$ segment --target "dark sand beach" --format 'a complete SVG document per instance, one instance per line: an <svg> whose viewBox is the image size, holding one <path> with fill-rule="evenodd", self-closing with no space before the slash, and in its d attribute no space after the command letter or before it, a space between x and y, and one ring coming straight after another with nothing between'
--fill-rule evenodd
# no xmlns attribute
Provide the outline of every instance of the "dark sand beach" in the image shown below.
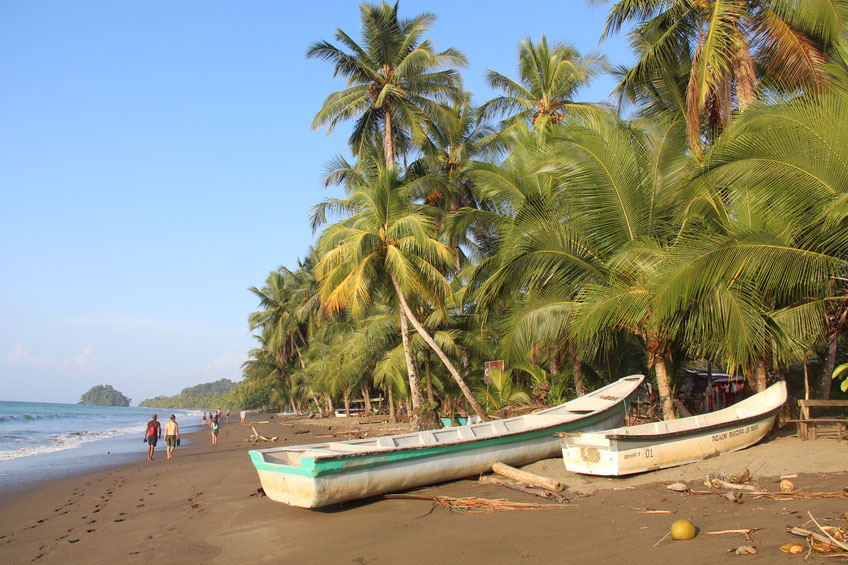
<svg viewBox="0 0 848 565"><path fill-rule="evenodd" d="M178 449L175 459L167 461L162 448L153 462L141 461L112 469L45 483L7 497L0 506L0 563L345 563L364 564L419 563L537 563L560 562L647 563L666 562L725 563L732 559L758 563L803 562L803 555L791 556L778 552L779 545L796 539L785 532L787 525L805 525L810 511L821 523L847 527L848 499L772 501L746 496L740 505L716 496L688 496L665 489L667 483L681 480L700 490L707 472L737 473L748 467L760 485L777 492L780 474L799 474L793 480L800 491L837 491L848 485L848 444L825 438L806 443L779 432L753 448L684 467L619 480L579 477L566 472L558 458L539 462L526 468L565 481L569 503L563 507L487 514L458 514L415 500L371 500L318 511L291 508L256 495L259 481L247 455L250 428L236 422L223 426L217 447L211 447L208 432L195 432L192 447ZM324 439L316 436L357 424L354 420L309 421L278 419L256 426L263 435L280 437L280 444L308 443ZM471 496L529 502L543 501L528 495L464 480L420 489L425 495ZM688 517L701 531L694 540L654 544L665 535L672 521ZM710 536L708 531L761 528L749 542L740 534ZM741 545L755 545L758 555L732 556L726 552ZM366 425L370 435L379 435L378 426ZM666 514L644 513L647 509L670 511ZM814 554L809 560L827 562Z"/></svg>

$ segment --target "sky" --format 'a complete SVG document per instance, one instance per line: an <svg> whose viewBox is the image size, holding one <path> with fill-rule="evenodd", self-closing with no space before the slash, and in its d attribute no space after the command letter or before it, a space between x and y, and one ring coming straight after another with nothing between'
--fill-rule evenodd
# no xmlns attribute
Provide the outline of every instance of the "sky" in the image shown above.
<svg viewBox="0 0 848 565"><path fill-rule="evenodd" d="M246 318L258 305L248 288L262 285L269 272L282 265L293 269L315 239L307 222L311 207L330 194L322 188L322 171L331 157L346 152L347 127L312 131L310 123L327 95L346 86L325 62L305 59L305 51L313 41L332 40L336 27L359 38L359 1L328 0L320 2L173 0L0 0L0 400L74 402L93 385L110 384L137 402L218 378L241 379L240 367L254 343ZM600 49L614 65L634 63L623 34L599 43L608 6L591 7L582 0L568 0L539 7L514 1L401 1L399 10L406 18L427 10L439 17L429 36L438 51L452 46L466 53L465 85L478 104L495 95L485 83L486 68L516 78L517 43L526 37L572 43L583 53ZM616 84L612 77L599 77L576 98L585 101L606 100Z"/></svg>

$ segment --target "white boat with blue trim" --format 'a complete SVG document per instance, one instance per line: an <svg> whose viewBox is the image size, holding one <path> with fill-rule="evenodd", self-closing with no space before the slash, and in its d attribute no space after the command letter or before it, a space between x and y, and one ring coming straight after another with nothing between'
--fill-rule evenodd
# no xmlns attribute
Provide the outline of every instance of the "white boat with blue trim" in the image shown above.
<svg viewBox="0 0 848 565"><path fill-rule="evenodd" d="M471 476L486 472L496 461L517 465L557 456L559 452L558 432L607 429L622 424L627 408L645 379L644 375L632 375L564 404L517 417L456 427L372 438L255 450L250 451L251 460L256 468L264 491L270 499L297 507L314 508Z"/></svg>
<svg viewBox="0 0 848 565"><path fill-rule="evenodd" d="M753 445L762 440L772 428L776 417L787 398L786 383L781 381L763 391L724 409L709 413L673 420L650 423L595 432L566 433L561 435L562 452L566 469L576 473L606 476L621 476L677 466L698 461L724 453L740 450Z"/></svg>

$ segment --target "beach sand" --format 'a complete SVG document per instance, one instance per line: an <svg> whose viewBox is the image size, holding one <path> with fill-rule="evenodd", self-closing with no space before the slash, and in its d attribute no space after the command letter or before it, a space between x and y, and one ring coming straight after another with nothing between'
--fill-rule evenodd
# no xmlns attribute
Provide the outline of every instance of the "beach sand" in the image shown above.
<svg viewBox="0 0 848 565"><path fill-rule="evenodd" d="M527 469L565 481L569 504L551 509L483 514L457 514L417 500L371 500L318 511L287 507L255 494L260 484L247 454L250 428L236 423L224 424L217 447L211 447L208 432L196 432L194 446L179 448L173 461L165 460L164 448L157 448L157 459L52 482L12 495L0 505L0 562L5 563L290 563L416 564L421 563L644 563L665 562L724 563L731 559L763 563L802 561L803 557L782 554L777 547L795 539L784 531L787 525L807 524L809 511L822 523L847 527L848 498L775 501L745 497L740 505L716 496L687 496L664 488L668 483L682 480L703 491L703 476L718 471L734 475L747 467L761 485L776 492L779 474L800 474L793 480L799 490L836 492L848 485L848 444L825 438L805 443L783 433L747 450L692 465L624 479L586 478L567 473L558 458L531 464ZM339 427L355 425L355 420L293 421L276 418L257 427L261 434L280 437L280 444L312 443ZM426 495L471 496L546 503L541 499L466 479L418 490ZM653 548L676 519L689 518L701 531L692 541L666 541ZM754 534L752 543L739 534L710 536L712 530L765 528ZM755 545L760 553L752 556L727 555L728 550L742 545ZM646 514L645 508L671 511L667 514ZM809 560L827 562L814 554Z"/></svg>

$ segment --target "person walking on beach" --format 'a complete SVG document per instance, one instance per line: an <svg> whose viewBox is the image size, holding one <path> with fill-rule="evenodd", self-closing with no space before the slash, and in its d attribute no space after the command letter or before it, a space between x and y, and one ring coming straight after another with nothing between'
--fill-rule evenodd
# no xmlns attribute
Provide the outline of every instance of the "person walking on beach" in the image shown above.
<svg viewBox="0 0 848 565"><path fill-rule="evenodd" d="M205 411L204 411L202 415L202 425L205 427L207 424L207 419Z"/></svg>
<svg viewBox="0 0 848 565"><path fill-rule="evenodd" d="M217 443L217 439L219 431L219 419L217 415L212 419L211 433L212 435L212 444L214 447Z"/></svg>
<svg viewBox="0 0 848 565"><path fill-rule="evenodd" d="M226 415L226 422L229 423L230 421L230 412L231 411L227 410Z"/></svg>
<svg viewBox="0 0 848 565"><path fill-rule="evenodd" d="M145 432L144 440L148 445L148 460L153 460L154 451L158 440L161 436L161 426L157 419L157 414L153 414L151 421L148 422Z"/></svg>
<svg viewBox="0 0 848 565"><path fill-rule="evenodd" d="M166 453L167 459L171 459L176 446L179 445L180 437L175 415L171 413L170 419L165 426Z"/></svg>
<svg viewBox="0 0 848 565"><path fill-rule="evenodd" d="M208 415L208 424L211 430L212 426L213 415L211 411Z"/></svg>
<svg viewBox="0 0 848 565"><path fill-rule="evenodd" d="M240 423L243 424L245 423L246 413L246 412L243 408L240 412Z"/></svg>

